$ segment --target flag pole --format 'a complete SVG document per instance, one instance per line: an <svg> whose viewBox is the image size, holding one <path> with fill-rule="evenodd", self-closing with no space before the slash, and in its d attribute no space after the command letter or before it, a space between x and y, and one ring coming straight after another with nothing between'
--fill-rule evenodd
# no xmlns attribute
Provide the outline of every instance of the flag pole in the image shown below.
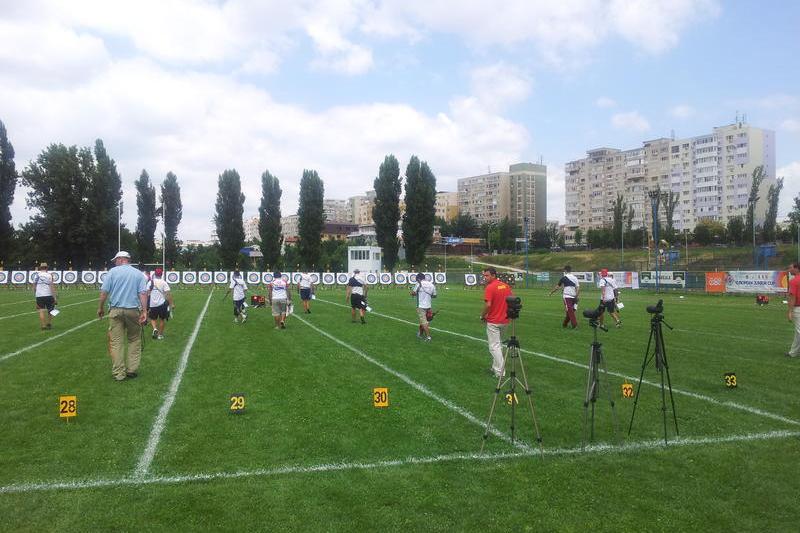
<svg viewBox="0 0 800 533"><path fill-rule="evenodd" d="M121 198L118 204L118 251L122 250L121 249L121 222L122 206L122 202Z"/></svg>

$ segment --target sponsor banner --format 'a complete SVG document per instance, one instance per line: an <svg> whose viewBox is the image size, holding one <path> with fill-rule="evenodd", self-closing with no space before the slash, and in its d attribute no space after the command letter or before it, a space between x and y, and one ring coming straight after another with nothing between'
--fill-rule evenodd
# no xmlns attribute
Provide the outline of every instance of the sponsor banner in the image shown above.
<svg viewBox="0 0 800 533"><path fill-rule="evenodd" d="M346 285L349 279L349 275L346 273L336 273L336 283L340 285Z"/></svg>
<svg viewBox="0 0 800 533"><path fill-rule="evenodd" d="M608 274L613 277L619 288L624 288L639 289L639 276L638 272L620 271L613 271ZM601 278L598 275L597 279L598 289L599 287Z"/></svg>
<svg viewBox="0 0 800 533"><path fill-rule="evenodd" d="M229 273L225 271L216 271L213 275L213 279L214 283L219 284L227 284L229 280Z"/></svg>
<svg viewBox="0 0 800 533"><path fill-rule="evenodd" d="M478 281L477 279L477 275L472 273L469 273L465 274L465 282L464 280L465 285L469 286L473 286L477 285Z"/></svg>
<svg viewBox="0 0 800 533"><path fill-rule="evenodd" d="M6 271L0 271L0 284L4 284L8 283L9 275L10 274Z"/></svg>
<svg viewBox="0 0 800 533"><path fill-rule="evenodd" d="M551 277L549 272L530 272L530 274L533 278L535 281L544 283L549 282L550 282Z"/></svg>
<svg viewBox="0 0 800 533"><path fill-rule="evenodd" d="M81 271L81 282L85 284L95 284L97 281L97 273L94 271Z"/></svg>
<svg viewBox="0 0 800 533"><path fill-rule="evenodd" d="M50 271L48 272L52 275L53 281L56 285L57 284L61 282L62 275L61 271ZM0 281L1 284L3 282L1 281Z"/></svg>
<svg viewBox="0 0 800 533"><path fill-rule="evenodd" d="M197 273L192 271L183 271L182 274L182 283L189 285L197 283Z"/></svg>
<svg viewBox="0 0 800 533"><path fill-rule="evenodd" d="M434 283L439 284L445 284L447 280L446 279L446 273L444 272L438 272L434 274Z"/></svg>
<svg viewBox="0 0 800 533"><path fill-rule="evenodd" d="M686 282L685 287L688 289L705 289L706 283L706 276L705 272L694 272L688 271L686 274Z"/></svg>
<svg viewBox="0 0 800 533"><path fill-rule="evenodd" d="M27 283L28 275L27 271L11 271L11 283L19 285Z"/></svg>
<svg viewBox="0 0 800 533"><path fill-rule="evenodd" d="M572 272L581 283L593 283L595 278L595 272Z"/></svg>
<svg viewBox="0 0 800 533"><path fill-rule="evenodd" d="M206 271L200 271L197 275L197 279L198 283L205 285L211 284L213 281L213 273Z"/></svg>
<svg viewBox="0 0 800 533"><path fill-rule="evenodd" d="M378 283L378 274L371 272L370 272L365 275L365 280L368 285L374 285Z"/></svg>
<svg viewBox="0 0 800 533"><path fill-rule="evenodd" d="M685 288L686 272L682 271L660 271L658 278L659 286L665 288ZM639 286L643 288L656 288L656 271L644 271L639 273Z"/></svg>
<svg viewBox="0 0 800 533"><path fill-rule="evenodd" d="M321 274L319 273L310 273L309 275L311 279L312 284L319 284L321 279Z"/></svg>
<svg viewBox="0 0 800 533"><path fill-rule="evenodd" d="M722 293L726 291L726 284L727 272L705 272L705 291L711 293Z"/></svg>
<svg viewBox="0 0 800 533"><path fill-rule="evenodd" d="M175 284L179 283L180 279L180 272L174 271L167 271L165 275L165 281L169 284Z"/></svg>
<svg viewBox="0 0 800 533"><path fill-rule="evenodd" d="M391 273L385 272L380 274L379 279L380 284L384 285L388 285L392 283L393 279L393 277Z"/></svg>
<svg viewBox="0 0 800 533"><path fill-rule="evenodd" d="M260 282L261 278L261 273L259 272L247 272L246 277L246 282L251 285L256 285Z"/></svg>
<svg viewBox="0 0 800 533"><path fill-rule="evenodd" d="M394 280L395 284L401 285L405 285L408 281L408 273L406 272L398 272L394 274Z"/></svg>
<svg viewBox="0 0 800 533"><path fill-rule="evenodd" d="M732 293L779 293L786 292L788 287L788 276L786 271L731 271L727 273L725 281L725 291Z"/></svg>
<svg viewBox="0 0 800 533"><path fill-rule="evenodd" d="M336 276L334 273L330 272L325 272L323 273L322 274L322 283L325 285L333 285L336 281Z"/></svg>
<svg viewBox="0 0 800 533"><path fill-rule="evenodd" d="M71 271L64 271L62 277L62 282L65 284L73 284L77 282L78 278L78 273L74 271L70 270Z"/></svg>
<svg viewBox="0 0 800 533"><path fill-rule="evenodd" d="M99 272L98 273L98 284L100 284L104 283L106 276L107 278L108 272L109 271L101 271Z"/></svg>

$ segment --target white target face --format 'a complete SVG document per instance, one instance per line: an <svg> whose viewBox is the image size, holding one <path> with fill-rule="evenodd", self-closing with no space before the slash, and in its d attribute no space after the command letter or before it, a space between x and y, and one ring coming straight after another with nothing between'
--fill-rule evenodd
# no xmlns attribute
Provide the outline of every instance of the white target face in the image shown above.
<svg viewBox="0 0 800 533"><path fill-rule="evenodd" d="M78 278L77 272L73 271L67 271L63 272L63 283L68 284L75 284Z"/></svg>
<svg viewBox="0 0 800 533"><path fill-rule="evenodd" d="M37 274L37 271L28 271L27 280L28 283L35 283L36 278Z"/></svg>
<svg viewBox="0 0 800 533"><path fill-rule="evenodd" d="M26 271L13 271L11 274L11 282L14 284L25 284L27 280L28 275Z"/></svg>
<svg viewBox="0 0 800 533"><path fill-rule="evenodd" d="M296 283L295 284L299 283L302 276L302 273L298 272L296 272L292 274L292 283Z"/></svg>
<svg viewBox="0 0 800 533"><path fill-rule="evenodd" d="M92 271L82 271L81 274L81 279L82 283L87 284L94 284L97 280L97 276L96 272Z"/></svg>
<svg viewBox="0 0 800 533"><path fill-rule="evenodd" d="M62 274L61 271L50 271L51 276L52 274L53 282L56 283L60 283L62 278ZM1 281L0 281L1 284L3 282Z"/></svg>
<svg viewBox="0 0 800 533"><path fill-rule="evenodd" d="M328 272L326 272L322 274L322 283L326 285L331 285L335 283L336 277L334 273Z"/></svg>
<svg viewBox="0 0 800 533"><path fill-rule="evenodd" d="M214 282L217 284L226 284L228 281L228 272L220 271L218 271L214 273Z"/></svg>
<svg viewBox="0 0 800 533"><path fill-rule="evenodd" d="M273 274L268 272L264 272L261 276L262 282L264 284L268 284L272 282L274 278Z"/></svg>
<svg viewBox="0 0 800 533"><path fill-rule="evenodd" d="M310 273L311 282L314 284L318 284L320 282L321 276L319 273Z"/></svg>
<svg viewBox="0 0 800 533"><path fill-rule="evenodd" d="M180 273L175 271L168 271L166 274L165 278L168 284L177 284L180 280Z"/></svg>
<svg viewBox="0 0 800 533"><path fill-rule="evenodd" d="M366 280L367 284L373 285L378 283L378 275L374 273L367 273L366 276Z"/></svg>
<svg viewBox="0 0 800 533"><path fill-rule="evenodd" d="M337 284L342 285L344 285L348 283L349 277L347 273L337 273L336 276L336 280Z"/></svg>
<svg viewBox="0 0 800 533"><path fill-rule="evenodd" d="M0 271L0 284L6 284L8 281L8 272L6 271Z"/></svg>
<svg viewBox="0 0 800 533"><path fill-rule="evenodd" d="M184 271L186 272L182 272L182 283L185 284L195 284L197 280L197 274L194 272L188 271Z"/></svg>
<svg viewBox="0 0 800 533"><path fill-rule="evenodd" d="M404 272L397 272L399 273L395 273L394 280L395 280L395 284L402 285L406 284L408 280L408 274Z"/></svg>
<svg viewBox="0 0 800 533"><path fill-rule="evenodd" d="M198 273L198 280L200 284L209 284L212 282L213 278L212 273L203 271Z"/></svg>
<svg viewBox="0 0 800 533"><path fill-rule="evenodd" d="M465 274L465 284L469 286L473 286L477 284L477 279L476 274Z"/></svg>
<svg viewBox="0 0 800 533"><path fill-rule="evenodd" d="M250 285L255 285L259 283L261 278L261 273L259 272L248 272L247 275L247 283L252 284Z"/></svg>
<svg viewBox="0 0 800 533"><path fill-rule="evenodd" d="M98 273L98 283L103 283L108 274L108 271L102 271Z"/></svg>
<svg viewBox="0 0 800 533"><path fill-rule="evenodd" d="M425 280L427 281L431 281L431 283L434 279L433 273L427 272L425 272L424 274L425 276Z"/></svg>
<svg viewBox="0 0 800 533"><path fill-rule="evenodd" d="M281 274L281 277L285 282L290 283L293 273L289 272L286 272Z"/></svg>
<svg viewBox="0 0 800 533"><path fill-rule="evenodd" d="M434 274L434 282L437 284L442 284L446 283L446 273L442 272L438 272Z"/></svg>
<svg viewBox="0 0 800 533"><path fill-rule="evenodd" d="M392 282L392 275L389 273L381 273L379 277L379 280L381 284L391 284Z"/></svg>

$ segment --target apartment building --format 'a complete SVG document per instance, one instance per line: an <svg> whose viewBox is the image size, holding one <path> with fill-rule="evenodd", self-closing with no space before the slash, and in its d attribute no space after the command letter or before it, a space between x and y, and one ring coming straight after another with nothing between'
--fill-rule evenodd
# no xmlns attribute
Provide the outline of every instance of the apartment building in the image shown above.
<svg viewBox="0 0 800 533"><path fill-rule="evenodd" d="M375 202L376 194L374 190L370 190L364 195L351 197L347 200L351 215L351 217L348 222L358 225L369 225L373 224L372 213L372 209Z"/></svg>
<svg viewBox="0 0 800 533"><path fill-rule="evenodd" d="M285 239L292 239L296 238L299 234L299 215L295 214L281 217L281 232Z"/></svg>
<svg viewBox="0 0 800 533"><path fill-rule="evenodd" d="M326 217L326 221L331 222L352 223L352 212L350 208L348 200L331 199L325 198L323 201L323 209Z"/></svg>
<svg viewBox="0 0 800 533"><path fill-rule="evenodd" d="M260 241L260 236L258 227L259 223L259 218L260 217L256 216L245 219L243 225L244 226L245 242Z"/></svg>
<svg viewBox="0 0 800 533"><path fill-rule="evenodd" d="M537 229L546 227L546 165L527 163L510 164L509 171L491 173L459 179L458 184L459 212L470 214L480 224L501 222L506 216L523 230L526 216L528 220L528 233L530 234Z"/></svg>
<svg viewBox="0 0 800 533"><path fill-rule="evenodd" d="M436 217L439 217L447 221L451 221L457 217L459 212L458 191L454 192L438 192L436 195L436 201L435 205L436 213Z"/></svg>
<svg viewBox="0 0 800 533"><path fill-rule="evenodd" d="M609 226L613 223L613 203L619 192L634 211L633 227L652 227L651 207L648 191L658 189L679 194L673 220L676 230L691 229L702 219L716 220L724 224L732 217L746 214L753 170L763 164L766 177L760 188L760 198L756 206L756 221L763 221L767 207L767 192L770 185L775 183L775 145L774 132L750 126L742 122L733 124L714 128L711 133L683 139L663 138L643 142L641 148L626 150L605 147L589 150L586 158L567 163L565 167L565 211L568 242L577 228L584 230ZM663 204L659 210L659 219L665 220Z"/></svg>

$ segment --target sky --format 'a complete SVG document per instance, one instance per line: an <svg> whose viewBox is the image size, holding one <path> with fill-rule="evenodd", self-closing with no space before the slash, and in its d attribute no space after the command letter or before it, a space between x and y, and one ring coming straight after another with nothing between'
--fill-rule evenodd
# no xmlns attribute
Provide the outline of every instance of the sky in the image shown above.
<svg viewBox="0 0 800 533"><path fill-rule="evenodd" d="M16 153L15 163L20 172L52 143L90 147L100 137L122 175L125 225L136 228L136 180L144 168L157 186L170 170L178 176L184 208L178 238L206 240L212 232L218 177L225 169L236 169L242 178L246 217L258 215L262 173L267 169L281 181L283 215L296 213L302 170L315 169L324 181L326 197L343 199L369 191L386 154L395 154L403 172L412 154L428 162L437 179L437 190L456 191L458 178L508 169L509 164L542 161L548 168L548 219L564 221L564 164L599 146L632 149L651 138L700 136L745 114L748 124L776 131L777 176L786 178L778 216L785 216L800 188L800 3L793 0L737 1L701 0L507 0L503 2L464 0L348 0L328 1L236 0L224 1L140 0L0 1L0 115ZM26 190L18 185L12 211L14 225L27 221Z"/></svg>

